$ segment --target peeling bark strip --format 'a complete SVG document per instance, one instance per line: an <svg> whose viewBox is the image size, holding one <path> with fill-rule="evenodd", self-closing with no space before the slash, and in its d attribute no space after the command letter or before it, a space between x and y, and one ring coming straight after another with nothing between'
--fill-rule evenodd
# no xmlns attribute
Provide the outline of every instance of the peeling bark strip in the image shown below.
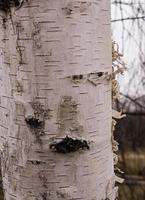
<svg viewBox="0 0 145 200"><path fill-rule="evenodd" d="M113 42L112 45L112 66L113 70L112 75L112 102L114 102L119 98L120 92L119 82L116 79L116 75L118 74L122 74L123 76L123 72L127 69L126 66L126 65L121 58L123 56L119 51L119 47L117 43L115 42ZM115 171L119 173L121 176L121 171L118 167L117 165L118 163L118 155L117 153L118 149L118 145L119 145L117 141L115 141L114 136L114 132L117 122L116 120L125 117L122 113L117 111L113 109L112 110L112 146L114 162ZM125 180L117 176L115 176L115 178L116 182L121 183L125 182L123 181Z"/></svg>
<svg viewBox="0 0 145 200"><path fill-rule="evenodd" d="M113 156L111 140L111 119L112 115L111 102L111 81L107 76L112 73L111 64L111 50L110 11L110 1L106 0L24 0L23 6L18 9L16 1L12 7L8 4L9 12L0 9L0 104L0 137L2 174L3 184L6 200L99 200L106 199L115 200L116 194L116 189L114 186L114 177ZM88 141L92 141L91 146Z"/></svg>

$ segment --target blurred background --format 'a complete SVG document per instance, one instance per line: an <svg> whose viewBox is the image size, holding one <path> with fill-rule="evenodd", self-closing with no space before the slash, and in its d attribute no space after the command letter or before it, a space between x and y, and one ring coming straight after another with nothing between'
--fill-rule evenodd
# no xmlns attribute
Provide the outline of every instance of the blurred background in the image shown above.
<svg viewBox="0 0 145 200"><path fill-rule="evenodd" d="M119 194L119 200L145 200L145 0L112 0L112 39L118 43L120 49L120 53L123 54L123 59L125 62L128 69L124 74L124 76L119 75L117 78L120 84L120 88L121 94L119 99L115 101L115 106L118 111L122 111L127 116L119 120L115 132L115 138L119 143L119 167L124 173L118 175L125 179L124 183L120 185Z"/></svg>

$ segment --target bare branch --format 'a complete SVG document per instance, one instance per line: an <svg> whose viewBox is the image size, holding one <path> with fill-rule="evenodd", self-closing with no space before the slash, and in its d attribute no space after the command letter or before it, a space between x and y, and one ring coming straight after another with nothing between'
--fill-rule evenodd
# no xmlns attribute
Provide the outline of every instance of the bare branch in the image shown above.
<svg viewBox="0 0 145 200"><path fill-rule="evenodd" d="M117 22L122 21L120 22L124 21L131 20L136 20L140 19L144 20L145 18L145 16L141 16L139 17L130 17L117 19L111 20L111 22Z"/></svg>

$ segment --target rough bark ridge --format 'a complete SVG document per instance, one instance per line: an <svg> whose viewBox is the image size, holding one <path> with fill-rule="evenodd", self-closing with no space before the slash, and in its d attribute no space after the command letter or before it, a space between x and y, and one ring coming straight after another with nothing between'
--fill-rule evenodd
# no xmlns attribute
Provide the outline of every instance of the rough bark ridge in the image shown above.
<svg viewBox="0 0 145 200"><path fill-rule="evenodd" d="M111 84L106 78L106 73L111 73L111 45L110 22L110 1L106 0L36 0L25 1L20 9L13 7L6 13L1 10L0 21L0 94L0 135L2 166L3 182L6 200L79 200L115 200L113 159L111 139ZM72 149L72 143L76 142L80 145L76 152L68 152L64 151L58 153L55 144L62 144L61 142L65 137L67 142L67 148ZM82 144L90 145L86 149L82 147ZM68 137L74 139L68 141Z"/></svg>

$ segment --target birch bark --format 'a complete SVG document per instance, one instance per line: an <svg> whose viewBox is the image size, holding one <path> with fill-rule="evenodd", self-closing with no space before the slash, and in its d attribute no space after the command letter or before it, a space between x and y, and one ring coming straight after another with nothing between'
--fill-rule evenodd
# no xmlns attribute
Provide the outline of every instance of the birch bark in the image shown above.
<svg viewBox="0 0 145 200"><path fill-rule="evenodd" d="M113 157L111 139L111 83L106 78L106 73L111 73L111 45L110 22L110 1L106 0L30 0L24 2L20 8L11 8L11 12L7 14L1 11L0 20L0 104L0 135L3 185L6 200L76 200L114 200L116 195L114 184L114 178ZM78 151L70 153L62 153L54 152L49 146L54 142L58 142L67 136L82 140L86 140L91 149L79 149Z"/></svg>

